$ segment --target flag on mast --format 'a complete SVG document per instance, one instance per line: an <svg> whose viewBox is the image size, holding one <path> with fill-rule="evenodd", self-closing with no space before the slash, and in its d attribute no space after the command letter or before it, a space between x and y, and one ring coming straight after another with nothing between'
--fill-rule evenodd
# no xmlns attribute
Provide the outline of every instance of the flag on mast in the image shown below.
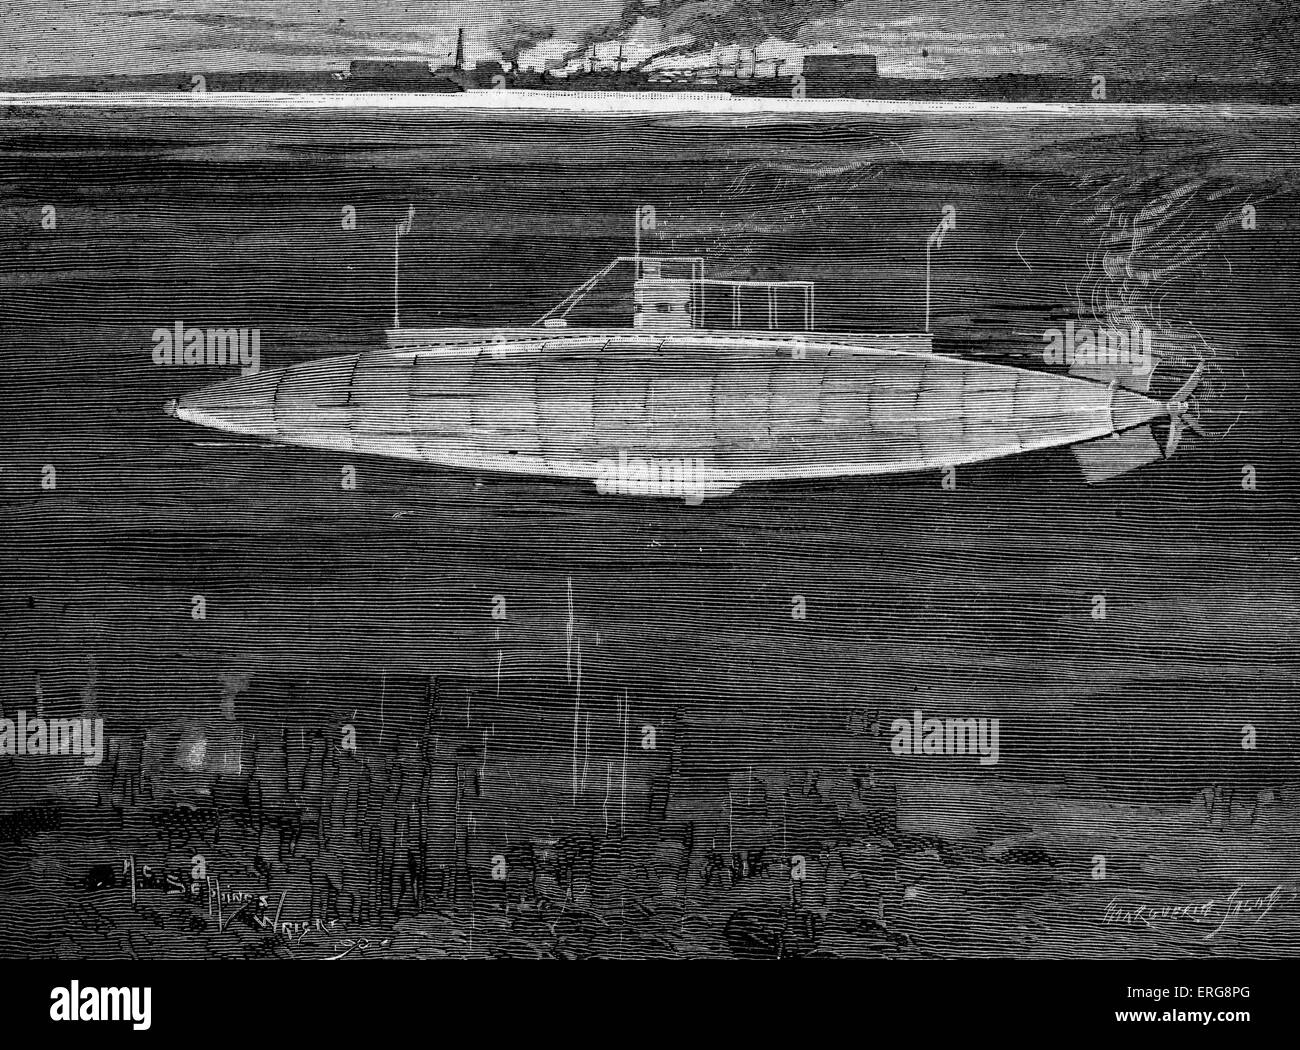
<svg viewBox="0 0 1300 1050"><path fill-rule="evenodd" d="M956 219L946 214L945 217L931 234L928 240L928 245L936 250L942 248L943 242L947 232L956 227Z"/></svg>
<svg viewBox="0 0 1300 1050"><path fill-rule="evenodd" d="M414 205L409 205L406 219L399 223L397 229L398 236L408 235L412 231L415 212Z"/></svg>

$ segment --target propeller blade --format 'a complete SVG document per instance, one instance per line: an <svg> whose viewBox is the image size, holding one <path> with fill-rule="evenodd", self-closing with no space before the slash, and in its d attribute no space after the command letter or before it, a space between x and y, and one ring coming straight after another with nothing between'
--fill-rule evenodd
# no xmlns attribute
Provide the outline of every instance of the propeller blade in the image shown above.
<svg viewBox="0 0 1300 1050"><path fill-rule="evenodd" d="M1170 421L1170 428L1164 453L1166 459L1172 458L1180 443L1183 430L1185 425L1183 420L1177 416L1173 416Z"/></svg>
<svg viewBox="0 0 1300 1050"><path fill-rule="evenodd" d="M1195 369L1189 378L1177 392L1169 400L1173 402L1184 402L1196 388L1205 369L1205 363L1201 362Z"/></svg>

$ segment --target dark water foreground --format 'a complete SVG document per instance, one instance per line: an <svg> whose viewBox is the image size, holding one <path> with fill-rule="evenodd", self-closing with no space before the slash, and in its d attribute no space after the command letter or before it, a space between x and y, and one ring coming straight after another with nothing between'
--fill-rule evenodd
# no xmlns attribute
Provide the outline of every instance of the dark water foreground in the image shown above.
<svg viewBox="0 0 1300 1050"><path fill-rule="evenodd" d="M1167 954L1282 954L1295 947L1297 835L1295 365L1296 201L1292 111L1243 117L1191 106L1181 119L1051 116L703 117L10 110L0 125L3 573L4 714L45 712L102 716L111 745L101 767L66 758L0 758L0 802L14 817L0 882L8 954L84 953L78 929L106 923L120 953L283 951L255 922L237 948L161 900L146 930L121 887L85 890L86 868L134 854L180 864L202 850L228 882L287 897L283 917L392 931L444 909L443 952L702 953L789 950ZM1043 366L1041 331L1065 320L1150 323L1177 383L1200 356L1215 363L1210 422L1227 436L1100 487L1084 487L1068 452L1032 455L962 470L952 491L936 476L757 487L702 507L599 495L591 488L234 442L163 416L162 402L234 371L152 364L150 333L173 324L258 328L266 368L373 346L390 318L393 223L417 207L403 250L402 317L406 325L527 323L630 244L632 210L653 204L659 225L646 249L705 255L715 277L816 279L821 329L918 330L924 318L924 241L951 203L959 223L934 258L933 319L939 349ZM891 754L889 723L919 709L929 718L999 718L999 760ZM1169 905L1273 892L1279 899L1217 932L1168 920L1158 931L1117 917L1116 897ZM466 947L462 925L523 922L519 901L584 908L592 927L565 950L533 930ZM627 945L651 914L677 932ZM627 309L611 297L590 316L607 321ZM490 879L494 855L526 874ZM789 857L799 854L808 877L792 890Z"/></svg>

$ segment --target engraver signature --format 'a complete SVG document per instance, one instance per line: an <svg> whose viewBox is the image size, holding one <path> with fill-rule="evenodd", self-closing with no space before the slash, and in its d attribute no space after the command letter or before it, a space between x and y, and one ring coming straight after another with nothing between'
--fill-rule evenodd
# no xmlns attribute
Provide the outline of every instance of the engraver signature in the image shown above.
<svg viewBox="0 0 1300 1050"><path fill-rule="evenodd" d="M1298 895L1296 890L1278 885L1266 895L1248 897L1239 886L1225 899L1210 898L1200 902L1153 904L1114 897L1107 905L1104 920L1106 924L1142 925L1157 931L1157 923L1184 920L1198 925L1217 921L1217 926L1203 937L1204 941L1212 939L1229 924L1253 916L1252 925L1258 924L1282 902L1295 900Z"/></svg>

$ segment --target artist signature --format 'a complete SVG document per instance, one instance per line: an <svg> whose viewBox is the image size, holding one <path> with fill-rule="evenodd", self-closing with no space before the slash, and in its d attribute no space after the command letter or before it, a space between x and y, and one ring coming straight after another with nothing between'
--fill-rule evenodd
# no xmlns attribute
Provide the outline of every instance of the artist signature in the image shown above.
<svg viewBox="0 0 1300 1050"><path fill-rule="evenodd" d="M1295 889L1278 886L1266 895L1249 896L1238 887L1225 899L1209 898L1199 902L1154 904L1115 897L1107 905L1104 918L1106 924L1142 925L1158 931L1157 924L1185 921L1198 925L1215 924L1214 928L1203 936L1203 940L1211 940L1230 924L1250 919L1249 925L1257 924L1282 903L1295 900L1298 894Z"/></svg>
<svg viewBox="0 0 1300 1050"><path fill-rule="evenodd" d="M387 938L373 942L366 938L349 938L335 943L334 949L345 948L342 952L328 957L326 961L335 961L346 957L355 950L359 954L364 954L367 949L374 947L386 949L391 946L392 940Z"/></svg>

